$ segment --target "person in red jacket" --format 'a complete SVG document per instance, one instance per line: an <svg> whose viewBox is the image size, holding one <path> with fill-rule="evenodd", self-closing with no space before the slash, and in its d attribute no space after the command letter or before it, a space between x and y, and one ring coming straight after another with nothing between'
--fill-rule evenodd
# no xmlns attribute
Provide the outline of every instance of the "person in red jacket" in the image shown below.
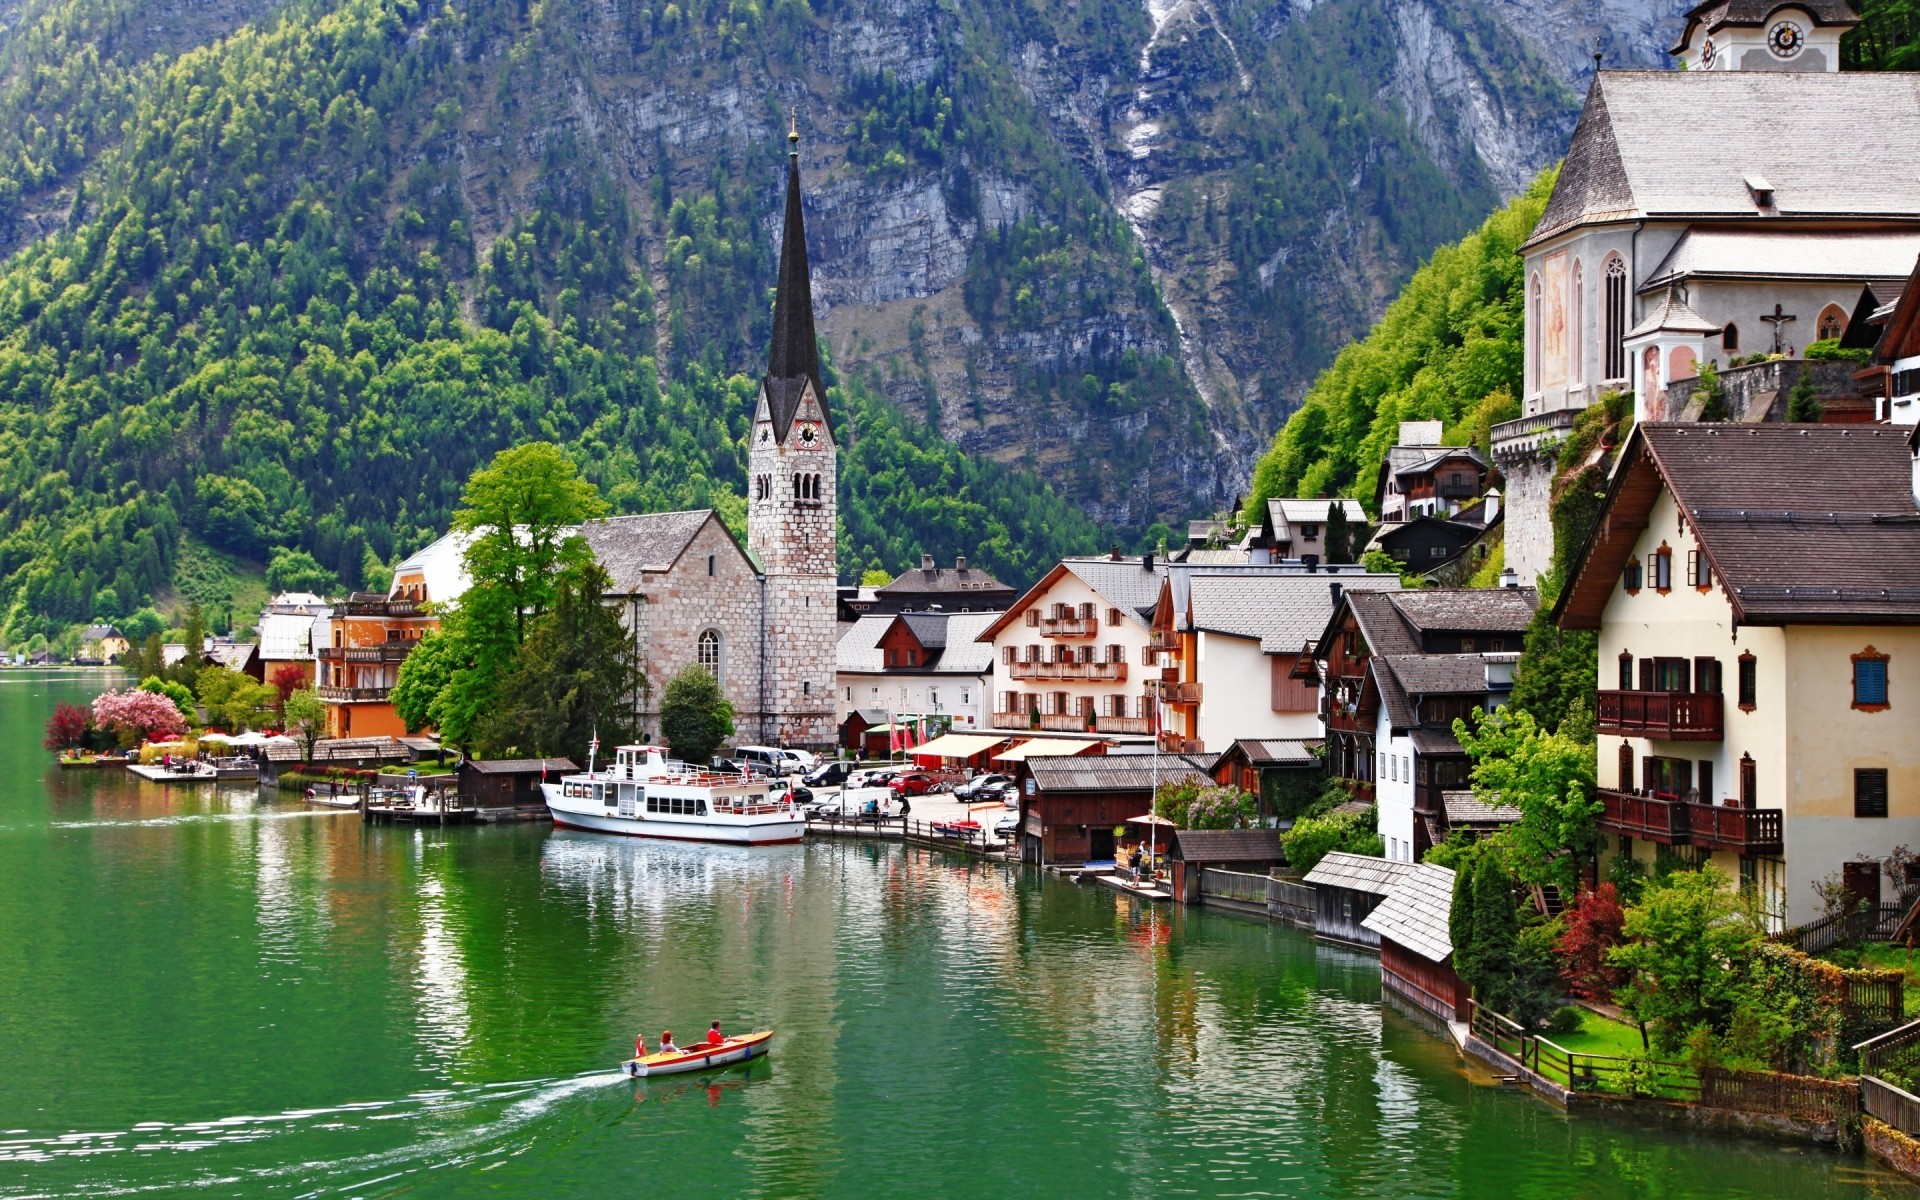
<svg viewBox="0 0 1920 1200"><path fill-rule="evenodd" d="M714 1046L723 1044L726 1040L721 1031L720 1022L716 1020L712 1022L706 1038L708 1044Z"/></svg>

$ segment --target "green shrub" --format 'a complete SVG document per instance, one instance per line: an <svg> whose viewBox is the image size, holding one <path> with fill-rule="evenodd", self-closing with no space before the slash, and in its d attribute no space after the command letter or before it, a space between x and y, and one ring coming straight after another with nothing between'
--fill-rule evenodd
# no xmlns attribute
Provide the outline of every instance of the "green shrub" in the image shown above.
<svg viewBox="0 0 1920 1200"><path fill-rule="evenodd" d="M1327 854L1337 851L1380 857L1384 852L1384 842L1375 829L1375 812L1370 809L1364 813L1331 813L1325 816L1307 817L1298 820L1282 840L1290 868L1303 874L1312 870Z"/></svg>

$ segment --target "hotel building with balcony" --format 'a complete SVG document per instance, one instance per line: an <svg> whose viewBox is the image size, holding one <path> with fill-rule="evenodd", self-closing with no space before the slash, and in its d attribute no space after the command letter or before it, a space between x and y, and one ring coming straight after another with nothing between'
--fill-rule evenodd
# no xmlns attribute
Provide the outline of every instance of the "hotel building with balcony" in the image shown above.
<svg viewBox="0 0 1920 1200"><path fill-rule="evenodd" d="M1553 613L1561 629L1599 632L1598 773L1606 858L1714 864L1755 892L1775 929L1821 916L1820 885L1833 879L1870 904L1882 899L1882 860L1894 846L1920 843L1920 699L1903 687L1920 661L1920 477L1908 429L1887 426L1652 424L1637 425L1620 452L1599 517Z"/></svg>
<svg viewBox="0 0 1920 1200"><path fill-rule="evenodd" d="M410 732L392 706L391 695L402 663L426 633L439 628L429 604L455 602L469 585L462 559L469 536L455 531L440 538L396 566L389 593L355 592L314 625L319 696L328 704L328 738L405 737Z"/></svg>

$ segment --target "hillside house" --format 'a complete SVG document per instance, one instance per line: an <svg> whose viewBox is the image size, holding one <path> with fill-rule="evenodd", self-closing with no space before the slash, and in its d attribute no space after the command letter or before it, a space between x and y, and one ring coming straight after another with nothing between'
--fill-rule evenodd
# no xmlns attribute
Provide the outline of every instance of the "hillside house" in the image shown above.
<svg viewBox="0 0 1920 1200"><path fill-rule="evenodd" d="M1510 694L1525 630L1538 600L1532 588L1347 592L1315 644L1327 707L1327 761L1330 776L1344 782L1358 798L1374 804L1388 859L1412 863L1446 836L1445 792L1468 786L1470 765L1451 728L1455 719L1466 719L1474 709L1493 710Z"/></svg>
<svg viewBox="0 0 1920 1200"><path fill-rule="evenodd" d="M278 671L291 664L303 671L304 687L317 684L315 646L316 633L322 646L328 643L328 628L324 622L332 614L331 606L320 596L309 593L281 593L262 609L258 624L258 656L264 679L270 683Z"/></svg>
<svg viewBox="0 0 1920 1200"><path fill-rule="evenodd" d="M130 650L129 640L112 624L93 624L83 630L80 641L80 649L76 661L84 660L99 664L117 664Z"/></svg>
<svg viewBox="0 0 1920 1200"><path fill-rule="evenodd" d="M1881 858L1894 846L1920 844L1920 725L1903 665L1920 662L1920 475L1910 428L1880 426L1659 424L1638 425L1621 450L1595 530L1583 547L1553 615L1561 628L1598 631L1601 687L1596 702L1604 856L1714 864L1755 891L1775 929L1818 916L1820 882L1838 878L1864 900L1882 897Z"/></svg>

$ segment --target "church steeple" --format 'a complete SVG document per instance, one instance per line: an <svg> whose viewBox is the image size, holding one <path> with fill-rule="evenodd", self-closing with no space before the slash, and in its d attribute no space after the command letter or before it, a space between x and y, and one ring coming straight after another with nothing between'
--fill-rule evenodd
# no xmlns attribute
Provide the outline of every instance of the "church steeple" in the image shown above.
<svg viewBox="0 0 1920 1200"><path fill-rule="evenodd" d="M813 317L797 148L799 140L796 111L788 137L790 149L785 213L768 368L763 384L776 440L784 442L793 420L802 403L806 385L811 384L823 417L827 417L825 390L820 378Z"/></svg>

